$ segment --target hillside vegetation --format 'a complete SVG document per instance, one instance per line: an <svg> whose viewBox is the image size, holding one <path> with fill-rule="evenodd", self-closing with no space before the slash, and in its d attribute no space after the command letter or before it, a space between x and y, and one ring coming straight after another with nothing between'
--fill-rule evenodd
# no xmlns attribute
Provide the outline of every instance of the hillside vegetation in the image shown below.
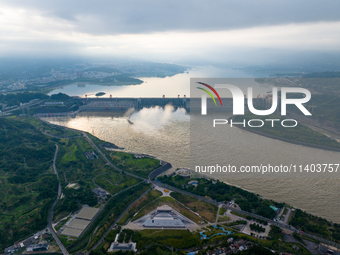
<svg viewBox="0 0 340 255"><path fill-rule="evenodd" d="M2 118L0 120L0 213L0 250L17 240L26 236L34 231L43 229L47 224L48 211L57 195L58 182L51 168L56 147L54 142L50 142L48 138L39 131L36 127L20 118Z"/></svg>

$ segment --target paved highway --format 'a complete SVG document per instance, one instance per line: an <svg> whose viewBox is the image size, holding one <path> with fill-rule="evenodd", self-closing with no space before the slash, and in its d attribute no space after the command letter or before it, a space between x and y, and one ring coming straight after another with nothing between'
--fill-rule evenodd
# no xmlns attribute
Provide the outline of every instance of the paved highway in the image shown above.
<svg viewBox="0 0 340 255"><path fill-rule="evenodd" d="M123 170L114 165L108 160L106 156L89 137L85 132L82 132L82 133L86 139L90 142L91 146L100 154L107 163L109 165L113 168L119 171L120 172L124 171ZM149 179L144 178L139 176L126 171L124 173L133 177L147 181Z"/></svg>
<svg viewBox="0 0 340 255"><path fill-rule="evenodd" d="M34 106L38 104L40 104L45 101L47 100L45 99L43 100L36 101L30 104L23 106L19 106L16 108L11 109L6 111L3 111L3 114L9 113L13 111L18 110L25 108L30 108L28 107Z"/></svg>
<svg viewBox="0 0 340 255"><path fill-rule="evenodd" d="M56 149L53 162L53 168L55 173L57 177L59 182L58 187L58 193L57 197L52 206L49 212L48 224L47 227L58 245L60 249L64 255L69 255L69 254L57 235L54 231L53 226L52 228L53 212L55 207L61 195L61 186L58 174L56 167L56 161L58 150L58 146L56 143Z"/></svg>

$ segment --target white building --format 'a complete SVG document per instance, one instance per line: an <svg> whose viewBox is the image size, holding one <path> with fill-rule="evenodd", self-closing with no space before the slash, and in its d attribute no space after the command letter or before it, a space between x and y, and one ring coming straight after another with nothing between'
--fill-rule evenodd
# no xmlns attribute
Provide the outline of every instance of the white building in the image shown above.
<svg viewBox="0 0 340 255"><path fill-rule="evenodd" d="M182 221L182 220L178 218L176 214L172 212L172 208L166 205L165 205L161 207L158 207L156 213L151 217L145 220L145 221L142 225L143 227L156 228L185 228L185 226Z"/></svg>

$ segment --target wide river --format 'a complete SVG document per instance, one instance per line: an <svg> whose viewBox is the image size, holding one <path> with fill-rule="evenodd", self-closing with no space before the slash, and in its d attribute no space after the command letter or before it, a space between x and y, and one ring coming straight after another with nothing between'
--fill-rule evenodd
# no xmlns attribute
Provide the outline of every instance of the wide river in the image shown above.
<svg viewBox="0 0 340 255"><path fill-rule="evenodd" d="M100 113L82 113L75 118L63 117L45 119L51 123L86 131L100 138L125 148L126 151L150 154L169 162L173 165L172 171L179 167L190 167L190 152L199 155L203 149L198 146L190 147L190 116L182 109L174 111L169 107L165 109L159 108L144 109L131 115L130 119L134 124L130 125L123 113L106 112ZM271 199L284 202L333 221L340 223L340 188L339 175L334 174L323 178L305 178L308 176L289 178L250 178L228 178L228 174L216 173L212 177L241 187ZM261 164L277 164L339 163L340 159L340 153L311 148L287 143L264 137L235 128L227 128L224 135L228 139L228 143L232 145L225 152L225 164L244 165ZM112 94L116 97L154 97L165 94L170 96L189 95L189 77L255 77L255 75L229 70L222 70L214 68L193 69L187 73L165 78L140 78L146 82L136 86L127 86L113 87L93 85L80 86L70 85L52 92L52 94L61 92L79 96L88 95L101 91ZM204 151L209 153L209 147L218 144L218 138L202 136L202 144L206 144ZM266 91L268 87L257 87L258 92ZM214 157L208 153L205 153L205 157ZM211 145L212 138L216 143ZM256 76L264 76L263 73Z"/></svg>

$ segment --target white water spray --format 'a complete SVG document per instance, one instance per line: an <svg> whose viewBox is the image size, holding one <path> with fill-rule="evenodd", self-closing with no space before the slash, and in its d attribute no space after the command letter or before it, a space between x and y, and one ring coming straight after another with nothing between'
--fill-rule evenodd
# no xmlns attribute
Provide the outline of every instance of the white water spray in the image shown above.
<svg viewBox="0 0 340 255"><path fill-rule="evenodd" d="M189 116L184 108L179 108L176 110L174 110L174 107L170 105L167 105L163 108L158 106L150 108L144 108L137 112L133 112L130 116L130 121L134 123L131 126L135 131L150 134L154 134L163 129L167 125L177 122L187 122L190 120L190 116Z"/></svg>

